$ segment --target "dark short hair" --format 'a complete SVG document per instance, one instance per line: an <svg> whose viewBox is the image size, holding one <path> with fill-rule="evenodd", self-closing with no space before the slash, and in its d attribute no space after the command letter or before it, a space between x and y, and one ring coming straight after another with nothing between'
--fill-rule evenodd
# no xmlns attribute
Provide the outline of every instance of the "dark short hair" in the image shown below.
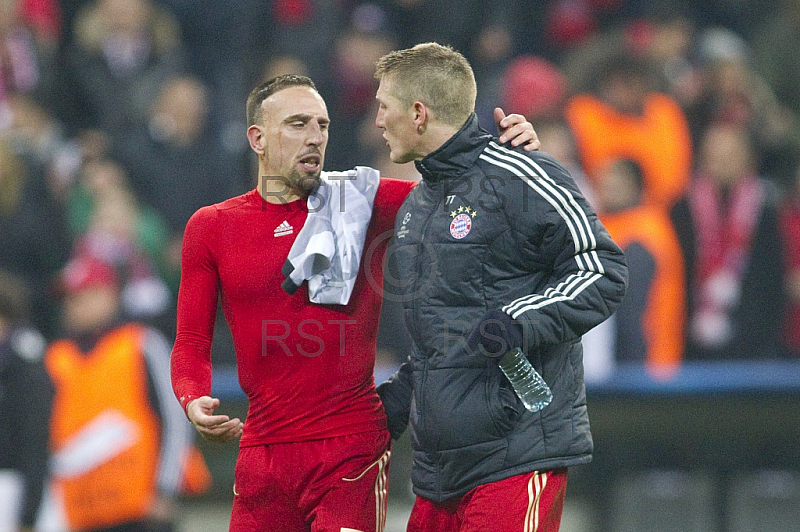
<svg viewBox="0 0 800 532"><path fill-rule="evenodd" d="M630 81L632 80L642 82L651 90L657 90L659 79L655 71L651 62L646 59L625 54L616 54L604 61L602 61L595 67L595 90L601 90L606 87L608 87L611 82L621 80Z"/></svg>
<svg viewBox="0 0 800 532"><path fill-rule="evenodd" d="M261 103L270 96L286 88L296 86L306 86L318 92L317 87L311 79L305 76L293 74L287 74L272 78L256 86L250 93L247 99L246 110L247 123L248 127L261 121Z"/></svg>

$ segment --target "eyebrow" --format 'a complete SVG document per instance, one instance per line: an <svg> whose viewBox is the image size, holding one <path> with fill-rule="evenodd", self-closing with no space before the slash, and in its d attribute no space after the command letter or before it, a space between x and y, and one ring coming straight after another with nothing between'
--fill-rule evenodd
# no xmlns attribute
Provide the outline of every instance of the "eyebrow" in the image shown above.
<svg viewBox="0 0 800 532"><path fill-rule="evenodd" d="M305 122L307 122L315 116L305 113L296 113L298 114L291 115L287 117L282 121L285 123L290 123L299 120ZM328 124L326 123L330 123L330 119L325 117L319 117L317 122Z"/></svg>

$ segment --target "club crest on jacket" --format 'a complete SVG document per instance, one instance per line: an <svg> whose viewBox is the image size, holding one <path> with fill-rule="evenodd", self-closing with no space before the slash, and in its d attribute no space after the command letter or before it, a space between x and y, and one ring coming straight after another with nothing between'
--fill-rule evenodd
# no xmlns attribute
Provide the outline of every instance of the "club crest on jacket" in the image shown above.
<svg viewBox="0 0 800 532"><path fill-rule="evenodd" d="M464 238L468 235L472 228L473 218L477 215L476 211L468 206L460 206L457 210L451 211L450 215L453 219L450 224L450 233L452 237L459 240Z"/></svg>

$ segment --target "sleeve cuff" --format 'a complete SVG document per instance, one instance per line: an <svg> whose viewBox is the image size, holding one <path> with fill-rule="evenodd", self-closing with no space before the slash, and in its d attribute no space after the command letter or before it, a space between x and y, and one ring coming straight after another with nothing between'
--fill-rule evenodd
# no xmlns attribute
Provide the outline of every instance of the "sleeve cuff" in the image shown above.
<svg viewBox="0 0 800 532"><path fill-rule="evenodd" d="M186 414L188 419L187 407L190 402L195 399L199 397L198 396L190 395L184 395L179 398L179 401L185 414Z"/></svg>

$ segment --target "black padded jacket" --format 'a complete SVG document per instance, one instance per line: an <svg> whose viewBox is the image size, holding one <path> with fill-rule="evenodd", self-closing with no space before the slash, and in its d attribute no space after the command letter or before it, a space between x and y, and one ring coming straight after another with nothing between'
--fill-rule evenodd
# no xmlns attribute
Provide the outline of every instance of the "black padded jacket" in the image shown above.
<svg viewBox="0 0 800 532"><path fill-rule="evenodd" d="M589 462L593 448L584 388L581 335L610 316L625 294L628 274L623 253L607 233L565 169L548 154L504 147L479 128L474 113L459 132L441 147L416 164L423 177L398 212L391 252L393 268L386 275L387 297L402 298L405 320L414 344L411 355L395 375L379 387L393 436L397 437L410 422L413 451L412 480L414 493L437 502L460 496L476 486L532 471L565 467ZM523 326L525 353L553 390L553 403L536 413L524 409L494 360L472 351L464 340L489 309L501 309Z"/></svg>

